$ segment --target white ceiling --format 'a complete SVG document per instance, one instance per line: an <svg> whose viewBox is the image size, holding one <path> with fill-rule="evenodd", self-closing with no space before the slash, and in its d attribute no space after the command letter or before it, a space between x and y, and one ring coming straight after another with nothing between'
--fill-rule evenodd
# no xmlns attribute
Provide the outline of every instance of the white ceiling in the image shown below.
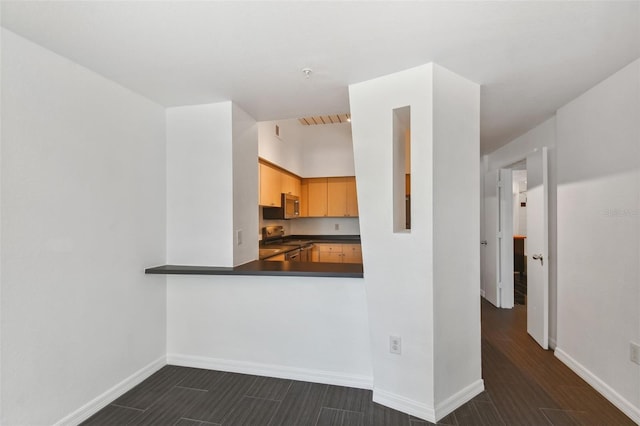
<svg viewBox="0 0 640 426"><path fill-rule="evenodd" d="M2 1L2 25L163 105L171 106L232 100L258 120L267 120L349 112L348 85L433 61L482 85L481 126L482 152L490 152L547 119L559 107L640 56L640 1L561 2L523 1L499 2L242 2L153 2L141 1L117 2L75 1L58 2ZM311 66L313 74L307 81L300 69Z"/></svg>

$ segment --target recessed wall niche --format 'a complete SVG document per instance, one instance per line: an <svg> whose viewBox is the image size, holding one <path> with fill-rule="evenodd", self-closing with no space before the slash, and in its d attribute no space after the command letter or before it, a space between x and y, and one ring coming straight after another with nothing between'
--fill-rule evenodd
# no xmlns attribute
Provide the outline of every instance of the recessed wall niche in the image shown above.
<svg viewBox="0 0 640 426"><path fill-rule="evenodd" d="M411 197L410 193L411 183L411 158L410 147L411 133L410 106L393 109L393 220L394 232L410 232L411 226Z"/></svg>

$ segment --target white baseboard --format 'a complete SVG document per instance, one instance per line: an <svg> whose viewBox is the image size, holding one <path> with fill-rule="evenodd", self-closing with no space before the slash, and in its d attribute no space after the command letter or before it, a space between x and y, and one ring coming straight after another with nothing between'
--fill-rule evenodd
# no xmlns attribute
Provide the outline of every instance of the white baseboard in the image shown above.
<svg viewBox="0 0 640 426"><path fill-rule="evenodd" d="M485 298L485 294L486 294L484 289L481 289L480 292L481 297L484 298Z"/></svg>
<svg viewBox="0 0 640 426"><path fill-rule="evenodd" d="M484 381L480 379L475 382L462 389L445 400L440 403L435 407L436 421L431 421L435 423L435 422L440 420L461 406L468 402L476 396L484 391Z"/></svg>
<svg viewBox="0 0 640 426"><path fill-rule="evenodd" d="M212 358L177 354L167 354L167 364L187 367L208 369L246 374L312 382L365 389L372 389L373 385L373 378L368 376L329 371L293 367L267 364L244 361L230 360Z"/></svg>
<svg viewBox="0 0 640 426"><path fill-rule="evenodd" d="M555 339L550 337L548 339L548 345L550 350L555 350L557 346L557 343Z"/></svg>
<svg viewBox="0 0 640 426"><path fill-rule="evenodd" d="M373 401L386 406L422 419L435 423L445 417L456 409L465 404L479 394L484 391L484 381L480 379L451 396L435 407L380 389L374 388L373 393Z"/></svg>
<svg viewBox="0 0 640 426"><path fill-rule="evenodd" d="M166 365L166 358L163 356L144 367L95 398L84 405L55 423L54 426L62 426L77 425L86 420L123 394L131 389L146 379L161 368Z"/></svg>
<svg viewBox="0 0 640 426"><path fill-rule="evenodd" d="M556 348L554 352L555 356L589 384L620 410L638 424L640 424L640 407L635 406L623 397L607 384L581 364L560 348Z"/></svg>
<svg viewBox="0 0 640 426"><path fill-rule="evenodd" d="M373 393L373 401L380 404L425 420L435 423L435 411L434 407L405 397L397 394L374 388Z"/></svg>

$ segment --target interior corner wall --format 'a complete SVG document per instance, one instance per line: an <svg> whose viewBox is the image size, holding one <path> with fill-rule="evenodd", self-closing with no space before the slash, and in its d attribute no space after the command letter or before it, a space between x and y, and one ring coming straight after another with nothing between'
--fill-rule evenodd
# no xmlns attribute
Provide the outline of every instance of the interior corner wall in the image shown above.
<svg viewBox="0 0 640 426"><path fill-rule="evenodd" d="M640 58L557 111L558 169L558 328L556 355L571 367L635 421L640 423L640 366L631 362L629 342L640 342L640 119Z"/></svg>
<svg viewBox="0 0 640 426"><path fill-rule="evenodd" d="M480 86L437 65L433 66L433 250L434 280L433 285L435 402L437 419L448 414L448 410L466 402L484 389L481 374L481 350L479 289L480 267L479 193L477 189L479 184L480 116ZM423 166L419 158L412 158L412 163ZM413 174L416 168L412 169L412 196L414 183Z"/></svg>
<svg viewBox="0 0 640 426"><path fill-rule="evenodd" d="M165 156L164 108L58 55L3 29L1 36L2 147L1 168L1 271L2 425L51 424L83 414L81 410L125 380L164 364L166 349L166 277L144 275L143 268L165 263Z"/></svg>
<svg viewBox="0 0 640 426"><path fill-rule="evenodd" d="M259 184L257 158L258 154L258 130L256 121L244 111L234 104L232 109L233 189L233 234L231 238L234 246L233 261L234 265L240 265L258 258L258 240L256 231L258 227L258 188Z"/></svg>
<svg viewBox="0 0 640 426"><path fill-rule="evenodd" d="M548 209L549 231L549 251L548 255L549 263L549 335L550 345L553 349L556 343L557 329L557 268L558 264L557 253L557 176L556 119L555 115L536 127L495 151L482 157L486 167L485 172L507 167L525 158L536 149L548 147L548 164L549 202ZM481 229L484 228L484 217L481 222ZM484 229L480 232L484 235ZM483 236L483 241L487 236Z"/></svg>
<svg viewBox="0 0 640 426"><path fill-rule="evenodd" d="M302 126L300 144L302 152L302 172L304 177L355 176L353 145L350 123Z"/></svg>
<svg viewBox="0 0 640 426"><path fill-rule="evenodd" d="M304 177L302 158L301 132L303 127L296 119L280 120L258 122L258 136L259 140L258 151L260 157L281 167L299 176ZM280 136L276 136L275 131L275 125L279 126Z"/></svg>
<svg viewBox="0 0 640 426"><path fill-rule="evenodd" d="M427 65L349 86L356 176L359 203L363 258L369 315L374 379L374 400L424 418L434 418L433 333L433 227L432 204L433 189L432 124L432 65ZM412 232L394 233L393 216L393 184L392 145L393 109L411 105L412 123L412 164L421 164L412 170ZM389 336L402 337L402 355L389 353Z"/></svg>
<svg viewBox="0 0 640 426"><path fill-rule="evenodd" d="M166 113L167 157L167 263L185 265L234 266L234 224L232 103L222 102L212 104L167 108Z"/></svg>

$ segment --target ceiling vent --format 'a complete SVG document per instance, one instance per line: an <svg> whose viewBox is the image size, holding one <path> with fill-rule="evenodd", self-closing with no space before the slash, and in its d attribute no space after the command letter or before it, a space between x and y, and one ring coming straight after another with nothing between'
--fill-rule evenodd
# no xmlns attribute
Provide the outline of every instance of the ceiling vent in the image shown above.
<svg viewBox="0 0 640 426"><path fill-rule="evenodd" d="M351 121L350 114L333 114L331 115L315 116L311 117L299 118L299 122L303 125L312 125L335 124L345 123Z"/></svg>

